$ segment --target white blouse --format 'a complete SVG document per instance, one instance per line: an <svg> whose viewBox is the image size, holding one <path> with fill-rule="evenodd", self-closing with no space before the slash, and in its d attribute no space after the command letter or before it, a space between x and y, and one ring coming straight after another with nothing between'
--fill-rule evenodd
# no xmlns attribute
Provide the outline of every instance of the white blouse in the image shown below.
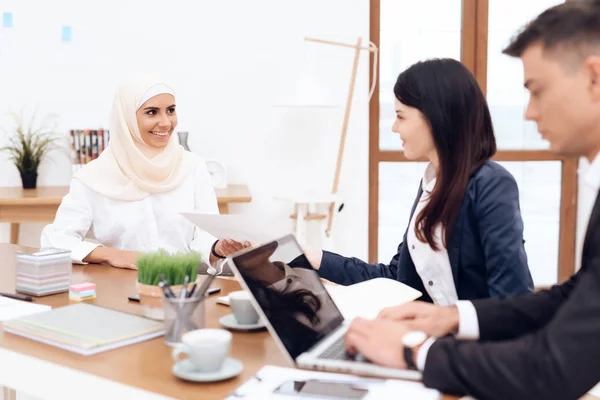
<svg viewBox="0 0 600 400"><path fill-rule="evenodd" d="M451 266L448 253L442 241L443 230L440 224L434 227L433 236L439 247L439 251L434 251L427 242L422 242L416 237L415 230L415 220L422 210L429 203L429 196L436 184L435 171L434 167L430 163L425 171L422 183L422 194L416 207L408 227L407 238L408 249L416 269L422 281L427 292L436 305L446 306L455 304L458 299L457 293L453 278Z"/></svg>
<svg viewBox="0 0 600 400"><path fill-rule="evenodd" d="M141 200L130 202L110 199L92 190L77 179L72 180L69 193L65 196L57 212L54 222L43 229L41 237L41 247L51 247L71 250L72 261L79 264L93 250L100 245L117 249L144 252L149 252L163 249L171 253L178 251L187 252L194 250L200 252L207 263L212 244L216 239L180 215L183 211L194 211L219 214L217 200L205 162L199 159L197 167L184 181L179 187L167 193L159 194L152 194Z"/></svg>

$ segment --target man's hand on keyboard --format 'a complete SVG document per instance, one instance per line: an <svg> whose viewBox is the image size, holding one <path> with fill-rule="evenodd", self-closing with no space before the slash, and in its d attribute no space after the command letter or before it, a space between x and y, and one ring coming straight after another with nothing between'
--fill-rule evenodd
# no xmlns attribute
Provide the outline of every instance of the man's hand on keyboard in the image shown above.
<svg viewBox="0 0 600 400"><path fill-rule="evenodd" d="M402 338L408 330L403 323L390 320L369 320L358 318L353 321L348 330L345 337L345 345L348 352L351 355L361 354L369 360L377 364L388 367L406 369L403 352Z"/></svg>

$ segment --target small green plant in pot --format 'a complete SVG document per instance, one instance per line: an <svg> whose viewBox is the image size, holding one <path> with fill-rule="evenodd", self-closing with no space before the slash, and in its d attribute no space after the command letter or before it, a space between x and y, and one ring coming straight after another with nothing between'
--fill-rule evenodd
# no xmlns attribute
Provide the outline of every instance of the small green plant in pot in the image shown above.
<svg viewBox="0 0 600 400"><path fill-rule="evenodd" d="M163 275L173 291L177 294L182 288L186 274L189 278L189 282L192 283L196 281L198 270L201 260L201 254L196 252L171 254L162 249L155 252L142 254L137 260L136 264L138 268L138 277L137 288L143 313L146 317L160 320L164 319L164 311L163 290L158 285Z"/></svg>
<svg viewBox="0 0 600 400"><path fill-rule="evenodd" d="M36 188L37 184L38 170L43 161L46 159L51 151L63 149L59 144L60 138L55 132L57 125L51 121L55 120L55 115L48 115L41 120L38 125L36 118L36 112L34 112L28 124L26 124L22 112L19 114L11 113L15 124L10 130L3 130L8 140L8 144L0 149L0 150L9 154L9 158L14 164L19 171L24 189L29 189Z"/></svg>

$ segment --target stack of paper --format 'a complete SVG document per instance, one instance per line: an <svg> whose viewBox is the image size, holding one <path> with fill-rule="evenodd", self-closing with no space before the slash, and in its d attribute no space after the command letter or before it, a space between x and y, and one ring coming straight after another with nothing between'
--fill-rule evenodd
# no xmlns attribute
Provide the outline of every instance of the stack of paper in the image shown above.
<svg viewBox="0 0 600 400"><path fill-rule="evenodd" d="M4 322L4 331L32 339L84 355L89 355L139 342L160 336L164 334L164 327L162 323L141 317L83 303L68 306Z"/></svg>
<svg viewBox="0 0 600 400"><path fill-rule="evenodd" d="M52 249L48 248L32 252L17 252L16 261L16 290L19 292L29 294L36 296L41 296L64 292L68 291L71 280L71 272L72 268L71 255L69 250Z"/></svg>

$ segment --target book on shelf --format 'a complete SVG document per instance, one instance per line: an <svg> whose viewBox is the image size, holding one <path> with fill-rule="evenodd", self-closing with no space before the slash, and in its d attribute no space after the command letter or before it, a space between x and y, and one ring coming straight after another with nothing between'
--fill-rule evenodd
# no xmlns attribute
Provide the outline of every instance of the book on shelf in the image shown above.
<svg viewBox="0 0 600 400"><path fill-rule="evenodd" d="M104 129L93 130L89 129L83 130L80 129L76 130L70 130L71 142L71 158L74 170L81 168L84 165L98 158L101 153L107 148L110 136L108 130Z"/></svg>

